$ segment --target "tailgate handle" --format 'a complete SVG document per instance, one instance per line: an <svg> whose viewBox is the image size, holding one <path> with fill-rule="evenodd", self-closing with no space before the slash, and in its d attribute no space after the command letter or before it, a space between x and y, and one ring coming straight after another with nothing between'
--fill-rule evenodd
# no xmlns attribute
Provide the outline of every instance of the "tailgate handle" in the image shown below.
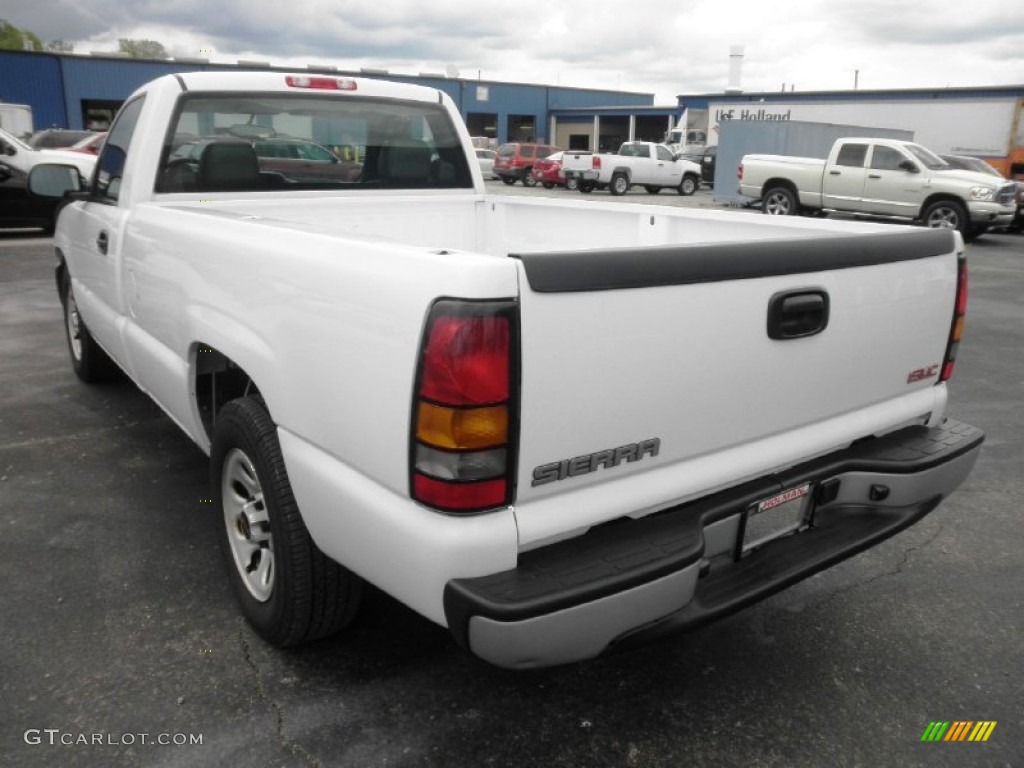
<svg viewBox="0 0 1024 768"><path fill-rule="evenodd" d="M828 325L830 304L828 293L823 290L801 290L775 294L770 300L768 308L767 327L768 336L773 339L780 340L808 337L822 332Z"/></svg>
<svg viewBox="0 0 1024 768"><path fill-rule="evenodd" d="M96 245L98 250L105 255L108 253L108 245L109 243L108 234L105 230L99 231L96 241Z"/></svg>

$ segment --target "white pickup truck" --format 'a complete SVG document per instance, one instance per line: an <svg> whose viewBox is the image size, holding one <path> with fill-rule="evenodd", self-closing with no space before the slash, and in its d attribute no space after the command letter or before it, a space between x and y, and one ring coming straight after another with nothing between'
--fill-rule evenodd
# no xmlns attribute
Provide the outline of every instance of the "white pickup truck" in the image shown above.
<svg viewBox="0 0 1024 768"><path fill-rule="evenodd" d="M929 150L911 142L890 139L844 138L836 141L827 159L750 154L744 156L739 169L739 194L761 201L764 213L775 215L843 211L920 221L927 226L958 229L967 238L975 237L991 227L1009 225L1015 214L1015 184L987 174L954 168Z"/></svg>
<svg viewBox="0 0 1024 768"><path fill-rule="evenodd" d="M470 652L506 668L541 666L583 659L726 615L881 541L930 513L970 472L984 437L978 429L946 418L948 385L963 325L967 282L963 243L956 232L691 211L656 206L488 196L466 129L452 100L434 89L382 81L265 73L186 73L154 80L128 99L113 125L88 189L74 191L79 176L68 167L42 166L29 179L35 193L68 196L55 235L56 275L73 369L87 383L102 378L115 363L211 458L211 491L231 582L245 616L266 640L284 646L327 635L350 623L366 580L450 631ZM263 168L252 144L270 132L330 146L343 135L360 150L361 172L348 178L290 178L285 167ZM203 145L198 153L176 153L186 141Z"/></svg>
<svg viewBox="0 0 1024 768"><path fill-rule="evenodd" d="M701 176L700 165L675 155L666 145L650 142L623 142L617 154L601 154L567 151L563 154L562 170L570 186L575 185L582 193L589 193L596 189L609 189L610 193L617 196L626 194L633 185L643 186L648 193L657 194L662 188L674 188L682 195L691 195L699 189Z"/></svg>

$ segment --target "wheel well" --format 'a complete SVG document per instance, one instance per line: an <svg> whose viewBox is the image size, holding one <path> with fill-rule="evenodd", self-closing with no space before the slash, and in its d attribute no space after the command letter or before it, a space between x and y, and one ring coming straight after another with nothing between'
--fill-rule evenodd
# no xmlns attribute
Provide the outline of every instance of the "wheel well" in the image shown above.
<svg viewBox="0 0 1024 768"><path fill-rule="evenodd" d="M194 375L192 392L201 421L208 437L212 439L217 416L224 405L237 398L259 394L259 390L247 372L228 357L214 348L198 342L193 345L194 363L193 367Z"/></svg>
<svg viewBox="0 0 1024 768"><path fill-rule="evenodd" d="M55 248L55 253L58 264L55 268L55 279L58 295L63 305L65 298L64 293L63 282L67 269L63 253L59 248Z"/></svg>
<svg viewBox="0 0 1024 768"><path fill-rule="evenodd" d="M764 182L761 191L762 198L768 190L779 187L785 188L789 190L799 202L799 193L794 183L788 179L782 178L773 178Z"/></svg>
<svg viewBox="0 0 1024 768"><path fill-rule="evenodd" d="M616 174L624 175L627 181L631 181L631 173L629 167L618 167L613 170L612 177L613 179Z"/></svg>
<svg viewBox="0 0 1024 768"><path fill-rule="evenodd" d="M970 214L969 209L964 201L947 193L936 193L925 199L922 204L918 214L919 218L923 218L924 214L928 207L937 202L952 202L961 206L969 218Z"/></svg>

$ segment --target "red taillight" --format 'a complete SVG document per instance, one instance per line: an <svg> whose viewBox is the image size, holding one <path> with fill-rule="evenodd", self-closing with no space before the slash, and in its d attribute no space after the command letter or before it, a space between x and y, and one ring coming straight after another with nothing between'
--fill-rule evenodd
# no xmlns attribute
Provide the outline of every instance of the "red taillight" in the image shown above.
<svg viewBox="0 0 1024 768"><path fill-rule="evenodd" d="M477 512L508 505L512 501L516 415L517 307L513 301L483 302L444 300L436 302L430 314L422 346L413 411L410 453L411 498L433 508L449 512Z"/></svg>
<svg viewBox="0 0 1024 768"><path fill-rule="evenodd" d="M596 154L592 156L592 169L596 170L600 170L602 166L601 165L601 158Z"/></svg>
<svg viewBox="0 0 1024 768"><path fill-rule="evenodd" d="M737 176L738 180L742 180L744 171L743 165L742 163L738 165L737 172Z"/></svg>
<svg viewBox="0 0 1024 768"><path fill-rule="evenodd" d="M947 348L939 382L949 381L953 373L958 350L963 331L967 306L968 282L967 264L965 255L961 254L958 261L958 271L957 290L954 313L951 326Z"/></svg>
<svg viewBox="0 0 1024 768"><path fill-rule="evenodd" d="M499 507L505 503L507 489L505 479L468 483L455 483L440 481L418 473L414 475L414 498L428 506L450 511L463 511Z"/></svg>
<svg viewBox="0 0 1024 768"><path fill-rule="evenodd" d="M461 406L491 404L507 400L509 396L509 323L506 317L463 317L438 317L431 328L424 353L423 374L420 389L420 396L440 404Z"/></svg>

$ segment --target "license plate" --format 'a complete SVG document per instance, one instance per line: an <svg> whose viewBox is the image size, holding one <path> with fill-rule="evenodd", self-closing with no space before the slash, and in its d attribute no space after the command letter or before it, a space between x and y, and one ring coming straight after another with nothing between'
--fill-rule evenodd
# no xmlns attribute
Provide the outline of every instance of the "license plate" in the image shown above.
<svg viewBox="0 0 1024 768"><path fill-rule="evenodd" d="M753 504L747 509L740 553L741 556L753 549L779 537L784 536L799 530L806 524L810 507L812 484L807 483L783 491Z"/></svg>

